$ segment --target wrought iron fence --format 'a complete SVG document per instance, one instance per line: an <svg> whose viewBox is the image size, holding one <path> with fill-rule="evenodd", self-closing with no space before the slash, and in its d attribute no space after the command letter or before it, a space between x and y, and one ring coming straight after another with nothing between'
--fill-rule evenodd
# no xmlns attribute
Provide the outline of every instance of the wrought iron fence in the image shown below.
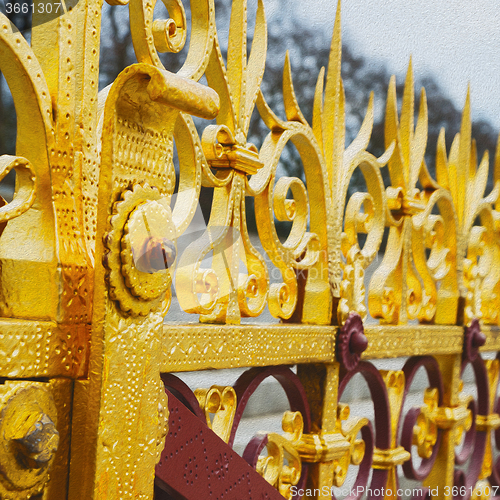
<svg viewBox="0 0 500 500"><path fill-rule="evenodd" d="M164 68L157 52L179 52L186 42L186 15L181 1L164 0L171 19L154 19L154 2L117 0L109 3L129 5L132 37L138 63L123 69L112 85L98 93L101 2L82 0L55 16L42 0L34 1L31 45L0 13L0 67L9 85L17 111L17 156L0 156L1 177L16 171L16 194L0 208L0 499L218 498L436 498L487 499L498 495L500 469L495 457L500 443L497 389L499 378L500 245L498 212L500 153L495 156L494 189L486 195L489 163L487 154L478 165L467 95L460 132L447 152L443 131L438 140L434 179L423 160L427 144L427 107L424 89L415 123L413 70L410 63L399 113L394 78L389 81L385 120L385 153L378 158L368 151L374 116L372 98L357 138L345 145L345 101L341 73L341 31L339 2L328 68L317 76L312 123L305 119L295 96L292 70L287 56L283 72L284 118L270 108L260 88L266 60L267 29L264 5L259 0L251 49L247 57L247 2L233 1L226 62L219 46L213 0L192 1L189 55L175 75ZM291 409L283 414L282 433L263 431L250 440L241 457L231 448L249 398L271 376L285 391ZM205 372L205 387L192 391L175 373L245 367L234 385L212 385L213 372ZM358 373L367 381L374 417L352 413L341 397ZM289 143L295 145L304 166L305 180L277 175L280 157ZM202 186L214 190L208 223L192 229ZM254 109L270 130L259 149L246 141ZM416 407L408 397L418 372L428 376ZM348 196L348 187L357 168L366 180L366 191ZM171 303L193 316L192 322L172 322ZM477 393L464 391L463 372L471 366ZM247 210L253 205L259 238L248 231ZM403 357L392 370L379 369L376 360ZM191 115L211 120L199 133ZM291 223L285 237L277 230L277 220ZM376 263L385 233L387 240L382 259ZM383 184L382 169L389 172L390 185Z"/></svg>

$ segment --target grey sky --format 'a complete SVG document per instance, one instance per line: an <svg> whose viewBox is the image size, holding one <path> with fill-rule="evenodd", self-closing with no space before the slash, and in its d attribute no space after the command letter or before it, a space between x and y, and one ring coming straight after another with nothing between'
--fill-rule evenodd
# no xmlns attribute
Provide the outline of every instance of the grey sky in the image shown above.
<svg viewBox="0 0 500 500"><path fill-rule="evenodd" d="M500 0L343 0L343 35L360 54L381 62L386 62L389 70L398 75L404 75L411 53L416 76L431 72L459 108L463 107L468 81L471 85L472 110L474 118L484 117L489 119L496 127L500 127ZM304 23L316 25L320 29L327 29L331 34L336 8L336 0L292 0L296 12ZM273 0L266 2L267 11L273 11Z"/></svg>

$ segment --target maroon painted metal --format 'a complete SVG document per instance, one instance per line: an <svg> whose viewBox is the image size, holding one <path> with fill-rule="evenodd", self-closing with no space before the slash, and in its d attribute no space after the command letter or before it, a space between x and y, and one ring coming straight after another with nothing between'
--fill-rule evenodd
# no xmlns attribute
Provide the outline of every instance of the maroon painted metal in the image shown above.
<svg viewBox="0 0 500 500"><path fill-rule="evenodd" d="M244 450L243 457L251 467L256 468L258 459L268 442L268 434L264 433L259 433L253 437Z"/></svg>
<svg viewBox="0 0 500 500"><path fill-rule="evenodd" d="M490 484L493 486L500 487L500 456L498 456L494 461L492 469L492 473L489 478ZM493 446L493 450L500 451L500 428L498 428L494 431ZM494 407L494 412L500 415L500 397L497 397ZM500 361L500 353L497 353L496 359Z"/></svg>
<svg viewBox="0 0 500 500"><path fill-rule="evenodd" d="M486 446L487 432L476 430L476 418L477 414L487 416L489 413L489 394L488 389L489 385L488 376L485 364L481 357L477 355L472 361L465 359L462 364L461 374L464 371L466 366L470 363L473 369L477 388L477 400L470 403L469 408L473 414L472 425L470 430L466 434L462 448L455 453L455 461L458 466L467 463L467 471L456 469L454 477L454 485L458 487L458 491L460 491L460 487L465 486L462 490L466 492L464 496L458 495L453 498L457 500L466 500L471 496L470 493L474 487L481 470Z"/></svg>
<svg viewBox="0 0 500 500"><path fill-rule="evenodd" d="M290 406L291 411L300 411L303 417L304 423L304 433L310 432L311 421L310 418L310 410L305 390L298 376L287 367L253 368L245 372L239 377L234 386L235 391L237 395L237 408L229 442L231 447L244 411L251 396L262 382L267 378L272 376L278 381L283 388L287 396ZM253 468L256 466L258 457L264 448L267 442L267 436L264 432L253 438L245 449L243 456ZM303 463L301 476L297 485L298 490L303 489L307 481L308 468L308 464ZM293 497L298 500L300 497Z"/></svg>
<svg viewBox="0 0 500 500"><path fill-rule="evenodd" d="M210 499L225 500L263 500L268 499L283 500L282 496L221 439L200 419L196 416L171 392L167 390L170 416L169 423L169 431L160 461L156 468L156 488L165 492L173 499L184 498L188 500L206 500Z"/></svg>
<svg viewBox="0 0 500 500"><path fill-rule="evenodd" d="M166 388L173 394L189 409L199 418L205 423L205 416L196 397L189 387L179 378L172 374L161 374L161 378Z"/></svg>
<svg viewBox="0 0 500 500"><path fill-rule="evenodd" d="M479 353L479 348L485 344L486 340L486 336L481 332L479 320L475 318L468 327L465 328L464 338L463 355L463 359L472 362L476 359Z"/></svg>
<svg viewBox="0 0 500 500"><path fill-rule="evenodd" d="M307 396L298 376L286 366L276 367L253 368L246 371L239 377L234 386L237 397L237 407L232 430L229 442L230 446L234 442L234 438L242 416L250 398L260 384L267 378L272 376L278 381L283 388L287 396L290 406L291 411L300 411L303 417L304 423L304 432L309 433L311 425L309 403L308 405Z"/></svg>
<svg viewBox="0 0 500 500"><path fill-rule="evenodd" d="M426 487L422 487L417 491L414 494L412 498L414 500L431 500L431 496L430 489Z"/></svg>
<svg viewBox="0 0 500 500"><path fill-rule="evenodd" d="M366 446L364 457L359 467L352 494L345 498L349 500L358 500L364 493L357 494L358 486L366 488L369 478L373 456L373 445L380 449L389 449L391 444L390 409L386 386L378 370L370 362L359 362L353 370L347 371L342 369L339 387L339 400L349 382L358 372L362 375L367 383L374 406L375 414L375 439L371 423L363 427L361 433ZM387 483L388 470L374 469L372 475L372 479L369 487L372 493L369 499L378 499L382 500L384 496L383 492ZM379 492L378 496L374 492Z"/></svg>
<svg viewBox="0 0 500 500"><path fill-rule="evenodd" d="M428 356L422 356L420 357L413 357L408 360L403 367L403 371L405 376L405 390L402 404L403 406L416 374L420 368L424 368L427 374L430 388L434 388L438 390L438 405L442 405L443 397L443 384L439 366L435 358ZM437 456L441 441L443 431L439 430L436 443L433 448L432 456L427 459L422 459L419 466L415 468L413 458L405 462L402 467L406 477L410 479L422 481L427 477L431 470ZM413 430L421 411L419 406L410 409L404 417L402 429L401 436L397 436L400 443L409 453L412 453Z"/></svg>
<svg viewBox="0 0 500 500"><path fill-rule="evenodd" d="M362 353L368 348L368 340L364 332L364 327L361 317L355 313L351 313L338 333L336 344L336 357L346 370L351 370L355 369L360 360Z"/></svg>

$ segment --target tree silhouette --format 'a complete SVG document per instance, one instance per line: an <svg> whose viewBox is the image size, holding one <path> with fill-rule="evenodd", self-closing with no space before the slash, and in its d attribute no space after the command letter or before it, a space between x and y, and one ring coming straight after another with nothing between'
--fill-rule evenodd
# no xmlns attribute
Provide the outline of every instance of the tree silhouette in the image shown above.
<svg viewBox="0 0 500 500"><path fill-rule="evenodd" d="M261 89L272 109L284 118L281 87L283 66L286 50L289 50L294 85L298 101L304 116L311 122L313 97L317 77L322 66L327 66L330 43L329 34L309 27L294 17L294 13L285 0L280 0L278 14L268 18L268 49L265 74ZM346 96L346 137L347 143L355 137L364 117L371 90L375 95L375 123L369 148L372 153L378 156L384 151L383 120L386 94L390 76L386 67L379 64L375 65L361 55L355 53L348 44L343 44L342 74ZM103 5L101 41L100 88L108 86L125 67L136 62L131 39L127 7ZM439 131L443 126L446 130L446 142L448 149L460 127L461 113L431 75L426 75L416 83L425 86L427 95L429 128L426 161L432 174L434 167L434 158ZM0 154L13 154L15 149L15 116L13 104L2 76L0 74ZM472 132L477 141L479 156L488 148L490 152L490 163L495 147L498 131L485 119L473 121ZM282 155L279 173L303 178L303 168L298 152L290 145ZM223 0L216 0L217 25L220 33L227 33L230 16L230 3ZM255 109L249 133L249 141L260 145L268 132ZM185 57L189 44L189 39L180 54L160 54L163 64L173 72L177 71ZM11 14L11 19L21 31L31 27L30 14ZM354 191L363 185L362 177L358 175L353 178L350 191ZM158 17L168 16L164 7L159 1L155 12ZM397 89L398 95L401 100L404 78L399 77ZM224 56L227 48L227 41L224 35L219 39ZM185 3L188 26L190 21L189 2ZM196 122L201 130L205 126L204 122ZM252 30L251 25L248 31L251 39ZM416 101L417 107L419 98L417 92Z"/></svg>

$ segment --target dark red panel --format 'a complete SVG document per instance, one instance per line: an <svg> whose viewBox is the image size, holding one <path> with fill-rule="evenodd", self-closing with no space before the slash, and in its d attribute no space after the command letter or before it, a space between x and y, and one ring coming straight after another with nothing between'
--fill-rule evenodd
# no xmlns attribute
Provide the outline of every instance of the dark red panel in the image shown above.
<svg viewBox="0 0 500 500"><path fill-rule="evenodd" d="M209 429L207 425L189 410L171 393L167 390L170 411L169 432L161 459L156 468L156 486L175 498L185 498L189 500L261 500L270 499L283 500L282 496L253 469L228 445Z"/></svg>

